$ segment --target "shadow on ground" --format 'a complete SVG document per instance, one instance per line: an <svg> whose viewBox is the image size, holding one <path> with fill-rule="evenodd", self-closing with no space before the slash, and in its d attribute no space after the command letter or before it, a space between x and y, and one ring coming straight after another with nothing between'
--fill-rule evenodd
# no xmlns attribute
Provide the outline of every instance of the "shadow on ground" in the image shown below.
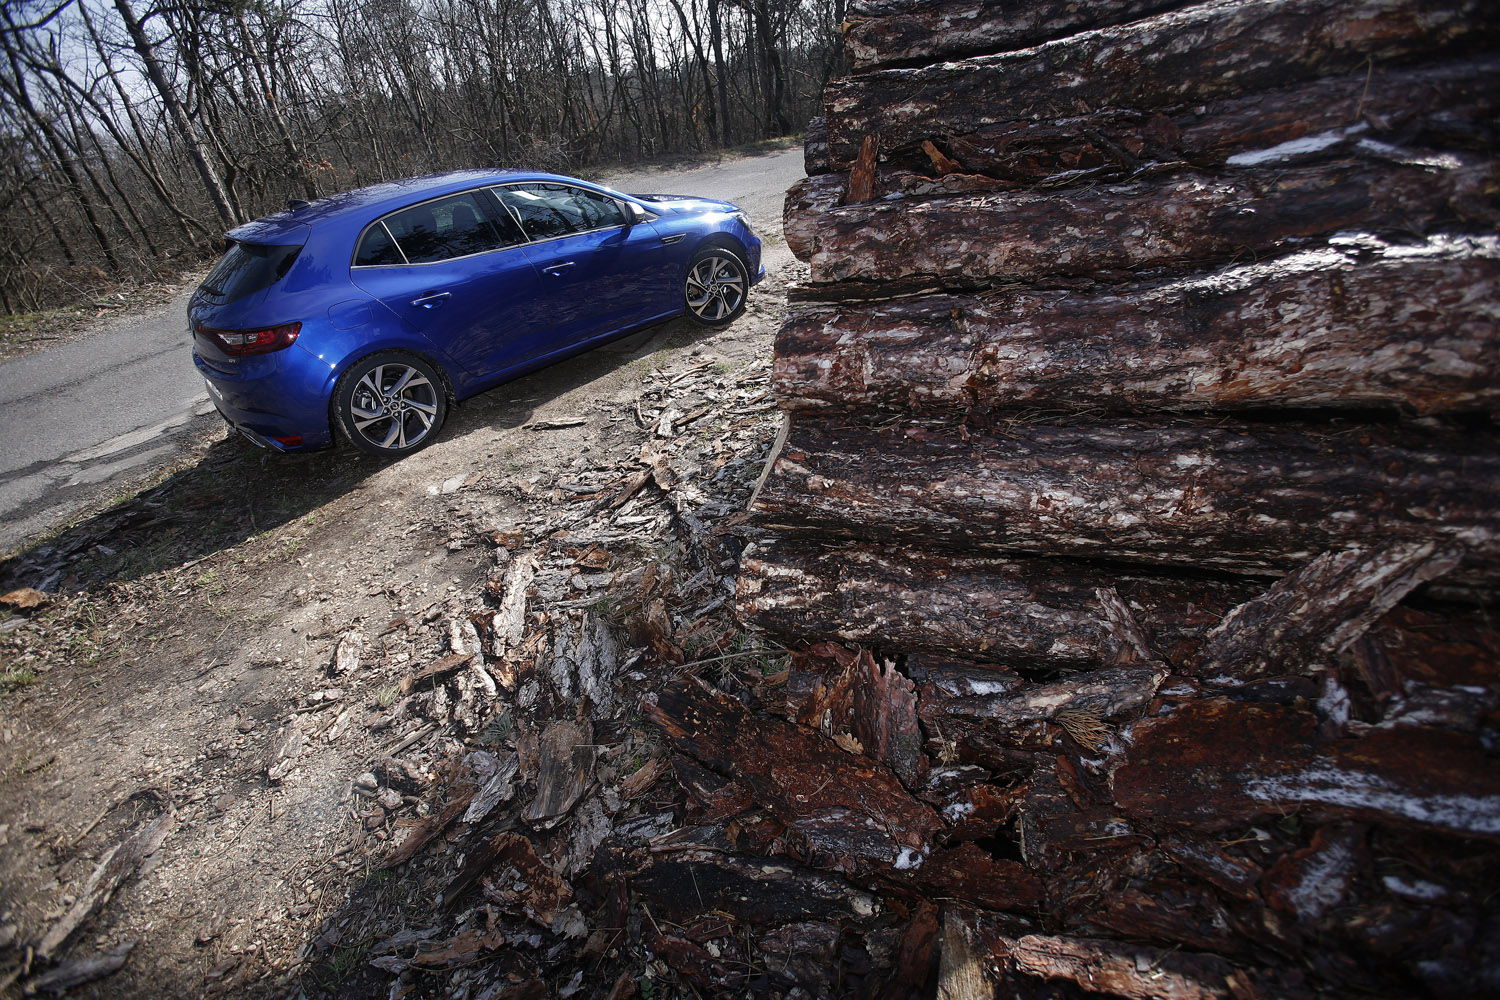
<svg viewBox="0 0 1500 1000"><path fill-rule="evenodd" d="M77 592L117 582L135 581L171 567L184 567L305 515L342 496L392 462L358 452L346 443L316 452L281 454L259 449L237 435L228 434L206 448L197 460L148 488L20 550L0 563L0 588L31 587L46 591ZM663 348L687 346L710 332L679 319L655 326L505 384L454 406L433 448L440 449L479 428L520 428L545 403Z"/></svg>

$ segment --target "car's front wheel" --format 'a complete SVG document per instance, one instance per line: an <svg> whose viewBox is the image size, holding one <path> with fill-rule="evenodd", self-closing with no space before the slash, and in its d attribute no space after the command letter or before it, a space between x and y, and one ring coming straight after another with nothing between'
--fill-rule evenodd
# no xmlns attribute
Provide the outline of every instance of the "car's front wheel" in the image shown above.
<svg viewBox="0 0 1500 1000"><path fill-rule="evenodd" d="M345 437L356 447L372 455L398 457L420 449L434 439L446 418L447 400L442 379L431 365L418 357L402 352L382 352L361 360L349 368L340 379L335 390L334 405L336 421Z"/></svg>
<svg viewBox="0 0 1500 1000"><path fill-rule="evenodd" d="M711 246L697 252L689 265L684 290L686 314L690 320L705 326L721 326L730 322L743 312L746 304L749 281L747 269L741 258L734 252L722 246Z"/></svg>

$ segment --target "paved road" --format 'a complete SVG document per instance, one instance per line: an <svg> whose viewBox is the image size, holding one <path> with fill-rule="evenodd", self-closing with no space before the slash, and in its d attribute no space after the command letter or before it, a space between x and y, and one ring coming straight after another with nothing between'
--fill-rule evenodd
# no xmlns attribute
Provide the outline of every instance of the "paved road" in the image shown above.
<svg viewBox="0 0 1500 1000"><path fill-rule="evenodd" d="M163 309L115 320L69 344L0 365L0 425L6 429L0 453L0 554L19 545L104 499L135 486L156 469L184 457L188 444L218 422L192 362L185 312L189 290L184 290ZM784 190L803 175L800 147L765 155L733 158L682 168L621 171L597 177L603 182L626 192L694 194L731 200L743 206L761 233L779 233Z"/></svg>
<svg viewBox="0 0 1500 1000"><path fill-rule="evenodd" d="M10 548L72 516L102 494L114 492L177 456L188 425L212 411L192 362L185 317L186 290L161 310L119 319L71 343L0 365L0 425L6 428L0 462L0 552Z"/></svg>

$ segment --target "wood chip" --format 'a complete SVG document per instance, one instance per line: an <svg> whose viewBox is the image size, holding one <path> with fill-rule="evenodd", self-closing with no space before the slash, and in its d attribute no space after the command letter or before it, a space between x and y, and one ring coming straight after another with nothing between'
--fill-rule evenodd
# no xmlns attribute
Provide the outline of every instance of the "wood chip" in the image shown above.
<svg viewBox="0 0 1500 1000"><path fill-rule="evenodd" d="M541 430L562 429L584 425L588 422L587 418L542 419L534 420L522 425L522 429Z"/></svg>
<svg viewBox="0 0 1500 1000"><path fill-rule="evenodd" d="M337 643L330 668L332 673L336 676L352 673L360 667L366 644L364 635L358 631L351 631L342 636Z"/></svg>
<svg viewBox="0 0 1500 1000"><path fill-rule="evenodd" d="M95 868L70 909L46 934L37 946L37 955L44 960L50 960L73 933L95 912L107 902L117 888L131 875L144 859L158 850L176 827L175 817L170 809L137 830L133 835L106 853Z"/></svg>
<svg viewBox="0 0 1500 1000"><path fill-rule="evenodd" d="M452 653L435 661L416 673L410 674L401 680L399 686L402 695L410 694L422 682L452 673L468 665L475 657L476 653Z"/></svg>

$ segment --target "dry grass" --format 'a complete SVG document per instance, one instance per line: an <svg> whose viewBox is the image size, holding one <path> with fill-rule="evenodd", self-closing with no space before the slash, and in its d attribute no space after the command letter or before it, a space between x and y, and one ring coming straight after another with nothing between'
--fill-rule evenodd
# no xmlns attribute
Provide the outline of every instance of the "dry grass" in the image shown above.
<svg viewBox="0 0 1500 1000"><path fill-rule="evenodd" d="M1101 750L1109 740L1112 734L1111 728L1098 716L1090 712L1078 711L1063 711L1058 714L1055 720L1068 734L1078 744L1094 752Z"/></svg>

